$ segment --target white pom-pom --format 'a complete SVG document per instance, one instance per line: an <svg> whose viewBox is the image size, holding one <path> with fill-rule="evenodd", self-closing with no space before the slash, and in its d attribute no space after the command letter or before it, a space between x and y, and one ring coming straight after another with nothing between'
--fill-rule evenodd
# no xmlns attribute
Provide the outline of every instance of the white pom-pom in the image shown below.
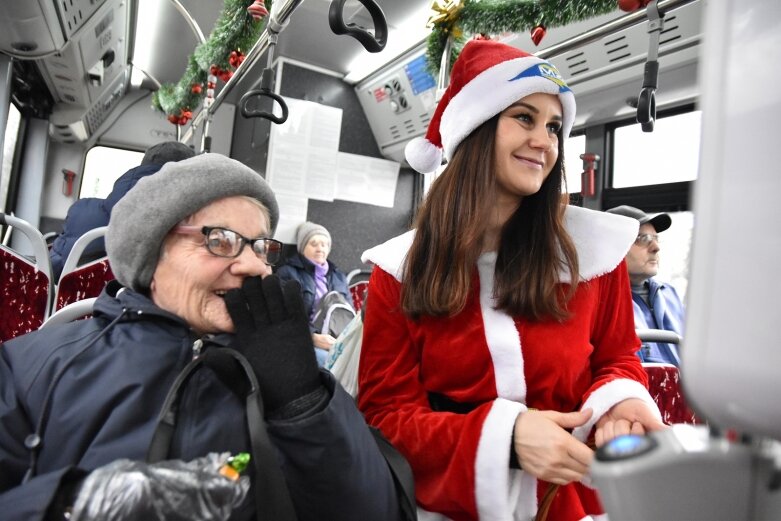
<svg viewBox="0 0 781 521"><path fill-rule="evenodd" d="M421 173L426 173L434 171L441 166L442 158L442 150L423 137L417 137L410 141L405 148L405 157L412 168Z"/></svg>

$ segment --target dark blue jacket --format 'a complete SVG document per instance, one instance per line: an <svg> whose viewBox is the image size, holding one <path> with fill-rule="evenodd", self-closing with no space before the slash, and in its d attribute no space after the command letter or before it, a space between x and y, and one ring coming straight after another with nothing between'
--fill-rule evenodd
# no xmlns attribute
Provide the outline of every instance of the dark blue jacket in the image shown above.
<svg viewBox="0 0 781 521"><path fill-rule="evenodd" d="M196 336L181 319L155 306L148 298L127 289L116 295L120 284L111 282L96 302L94 317L33 332L0 346L0 513L5 521L42 519L68 469L75 466L88 471L122 458L144 460L163 400L178 373L192 359L194 342L203 340L205 349L228 345L234 336L225 334L201 338ZM352 399L326 371L320 374L329 396L325 409L288 420L268 421L269 435L278 452L299 520L397 520L399 516L393 481L385 462ZM244 403L208 369L197 371L184 392L170 457L187 461L211 452L249 452ZM33 432L48 394L52 400L35 479L21 485L30 458L23 439ZM249 519L254 513L252 492L231 519ZM59 370L65 371L52 391L48 390Z"/></svg>
<svg viewBox="0 0 781 521"><path fill-rule="evenodd" d="M315 277L314 273L315 265L300 253L296 253L287 260L286 264L278 268L276 274L283 280L295 280L299 282L302 288L304 305L310 318L314 311L315 289ZM346 279L346 275L340 271L331 261L328 261L329 268L326 278L328 291L337 291L345 297L348 303L352 304L352 299L349 292Z"/></svg>
<svg viewBox="0 0 781 521"><path fill-rule="evenodd" d="M50 252L52 267L52 273L54 280L58 280L68 256L76 240L89 230L108 225L113 206L143 177L156 173L162 165L151 164L132 168L115 181L112 191L106 199L94 198L86 198L77 200L68 210L63 227L63 232L54 240ZM105 253L104 239L100 238L93 241L84 249L83 256L96 257Z"/></svg>
<svg viewBox="0 0 781 521"><path fill-rule="evenodd" d="M653 278L649 278L646 282L649 291L648 296L650 307L645 302L641 296L632 293L635 323L635 327L639 329L657 329L675 332L682 337L684 333L684 308L680 298L673 286L661 283ZM654 362L669 363L680 367L680 359L677 345L666 343L644 342L638 354L643 362Z"/></svg>

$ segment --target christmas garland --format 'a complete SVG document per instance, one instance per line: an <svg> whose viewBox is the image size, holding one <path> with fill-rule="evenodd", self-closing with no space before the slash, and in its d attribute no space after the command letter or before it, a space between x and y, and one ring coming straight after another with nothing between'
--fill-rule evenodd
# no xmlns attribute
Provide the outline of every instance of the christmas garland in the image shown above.
<svg viewBox="0 0 781 521"><path fill-rule="evenodd" d="M428 23L432 30L427 42L427 56L429 70L436 76L440 67L441 58L450 37L451 43L450 65L454 62L469 35L478 34L488 35L509 32L515 33L532 31L532 39L538 44L544 35L546 28L561 26L611 12L617 9L617 0L434 0L432 7L434 12Z"/></svg>
<svg viewBox="0 0 781 521"><path fill-rule="evenodd" d="M154 108L166 114L172 123L183 125L187 123L192 116L192 110L202 104L207 106L213 97L217 77L226 82L243 60L242 50L250 49L259 38L266 24L264 19L273 0L225 0L224 6L215 23L214 28L206 41L198 45L188 59L188 64L180 80L175 84L163 84L153 96L152 103Z"/></svg>

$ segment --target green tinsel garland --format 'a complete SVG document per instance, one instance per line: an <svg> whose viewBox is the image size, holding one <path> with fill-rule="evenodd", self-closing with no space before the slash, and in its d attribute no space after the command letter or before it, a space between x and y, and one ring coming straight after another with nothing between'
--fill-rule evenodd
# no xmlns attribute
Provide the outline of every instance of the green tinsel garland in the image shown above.
<svg viewBox="0 0 781 521"><path fill-rule="evenodd" d="M452 65L469 36L475 34L497 34L507 32L522 33L541 25L549 29L555 27L609 13L617 9L617 0L463 0L461 10L455 11L454 16L435 23L427 42L427 56L429 70L436 76L440 66L441 59L448 37L452 36L451 56L449 63Z"/></svg>
<svg viewBox="0 0 781 521"><path fill-rule="evenodd" d="M192 110L199 106L206 94L206 84L211 65L215 65L224 70L230 70L229 60L230 51L239 50L246 52L251 48L260 36L266 24L266 19L255 21L246 9L255 0L225 0L224 7L216 21L213 29L206 41L198 45L188 59L188 64L180 80L175 84L163 84L153 96L152 103L154 108L163 112L167 115L178 115L184 110ZM191 88L195 83L203 86L200 93L194 93ZM266 9L271 10L272 0L265 0Z"/></svg>

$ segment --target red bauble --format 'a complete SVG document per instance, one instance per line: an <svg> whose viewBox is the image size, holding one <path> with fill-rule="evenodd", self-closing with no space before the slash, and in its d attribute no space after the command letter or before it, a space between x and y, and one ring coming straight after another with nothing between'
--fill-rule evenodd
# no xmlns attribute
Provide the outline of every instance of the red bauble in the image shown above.
<svg viewBox="0 0 781 521"><path fill-rule="evenodd" d="M192 85L191 90L192 93L198 95L196 94L201 94L203 88L201 84L197 84L197 83Z"/></svg>
<svg viewBox="0 0 781 521"><path fill-rule="evenodd" d="M247 8L248 13L252 16L255 21L259 21L269 14L269 13L265 6L263 1L259 0L255 0L255 2L249 6Z"/></svg>
<svg viewBox="0 0 781 521"><path fill-rule="evenodd" d="M178 124L179 120L178 116L177 116L173 114L167 116L167 120L173 124Z"/></svg>
<svg viewBox="0 0 781 521"><path fill-rule="evenodd" d="M537 25L531 32L531 39L536 47L540 43L546 34L546 28L542 25Z"/></svg>
<svg viewBox="0 0 781 521"><path fill-rule="evenodd" d="M242 63L244 59L244 54L239 51L231 51L230 55L228 60L230 65L234 68L238 68L241 63Z"/></svg>
<svg viewBox="0 0 781 521"><path fill-rule="evenodd" d="M211 65L210 69L210 73L213 75L217 76L221 73L221 69L216 65Z"/></svg>
<svg viewBox="0 0 781 521"><path fill-rule="evenodd" d="M630 12L634 11L647 4L649 0L645 1L641 0L618 0L618 6L621 10L626 12Z"/></svg>

